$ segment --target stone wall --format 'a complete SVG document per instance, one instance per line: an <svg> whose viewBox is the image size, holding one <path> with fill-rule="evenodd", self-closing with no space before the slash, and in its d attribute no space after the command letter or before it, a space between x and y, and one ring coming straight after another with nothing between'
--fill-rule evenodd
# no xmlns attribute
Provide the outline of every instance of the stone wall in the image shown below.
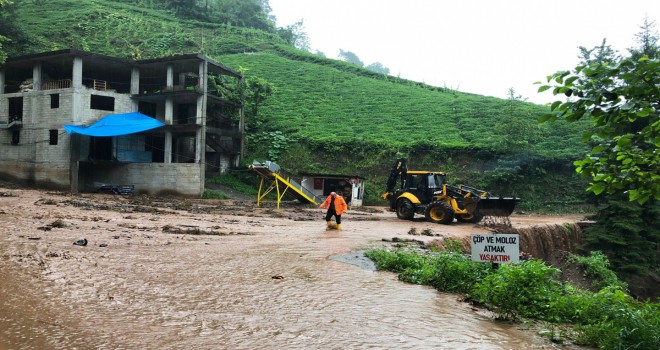
<svg viewBox="0 0 660 350"><path fill-rule="evenodd" d="M202 196L200 185L200 181L203 181L202 167L198 164L182 163L138 163L116 164L96 164L81 162L79 170L79 181L80 191L90 192L95 190L99 184L128 185L135 185L135 193L155 195L174 195L198 198Z"/></svg>

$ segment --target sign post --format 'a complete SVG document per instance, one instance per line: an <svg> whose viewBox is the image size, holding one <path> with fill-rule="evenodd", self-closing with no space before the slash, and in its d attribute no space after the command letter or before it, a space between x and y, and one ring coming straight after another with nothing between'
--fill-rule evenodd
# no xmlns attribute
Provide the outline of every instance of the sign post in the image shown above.
<svg viewBox="0 0 660 350"><path fill-rule="evenodd" d="M490 262L494 264L507 263L515 263L519 262L519 234L499 234L471 234L471 255L472 261L479 262Z"/></svg>

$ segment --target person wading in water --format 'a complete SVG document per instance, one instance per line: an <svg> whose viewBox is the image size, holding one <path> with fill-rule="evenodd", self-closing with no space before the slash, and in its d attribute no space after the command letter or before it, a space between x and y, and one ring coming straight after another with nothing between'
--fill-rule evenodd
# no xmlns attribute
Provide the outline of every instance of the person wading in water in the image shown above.
<svg viewBox="0 0 660 350"><path fill-rule="evenodd" d="M335 192L331 192L324 202L320 206L320 208L328 208L325 219L326 219L327 227L330 227L331 221L332 216L335 216L337 226L337 230L341 230L341 215L347 212L347 204L344 199L341 195Z"/></svg>

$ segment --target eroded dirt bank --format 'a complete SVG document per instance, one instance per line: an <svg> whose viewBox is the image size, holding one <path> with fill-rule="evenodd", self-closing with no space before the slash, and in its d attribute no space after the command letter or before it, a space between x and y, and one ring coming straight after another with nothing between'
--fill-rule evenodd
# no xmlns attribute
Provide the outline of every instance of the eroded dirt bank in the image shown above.
<svg viewBox="0 0 660 350"><path fill-rule="evenodd" d="M488 313L458 301L455 295L439 293L431 288L400 283L395 275L345 263L332 257L390 243L382 242L397 237L426 241L464 237L477 232L486 232L485 228L467 224L442 225L398 220L392 213L379 210L352 211L344 217L343 231L326 231L321 210L310 208L255 208L253 202L179 200L83 194L79 195L14 188L0 188L0 316L0 349L129 348L212 348L245 349L302 348L527 349L566 347L553 344L522 326L493 321ZM542 217L514 216L510 220L515 227L578 221L581 217ZM431 235L409 236L411 228Z"/></svg>

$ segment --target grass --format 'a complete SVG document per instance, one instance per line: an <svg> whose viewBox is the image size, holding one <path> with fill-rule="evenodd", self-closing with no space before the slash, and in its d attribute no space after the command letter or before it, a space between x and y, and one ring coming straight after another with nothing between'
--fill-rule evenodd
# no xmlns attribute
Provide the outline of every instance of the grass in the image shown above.
<svg viewBox="0 0 660 350"><path fill-rule="evenodd" d="M207 199L231 199L231 196L228 195L221 191L206 189L205 188L202 198Z"/></svg>
<svg viewBox="0 0 660 350"><path fill-rule="evenodd" d="M223 185L238 191L247 195L256 196L258 192L258 183L256 179L257 175L253 173L242 175L234 174L220 175L207 179L207 182L215 184Z"/></svg>

